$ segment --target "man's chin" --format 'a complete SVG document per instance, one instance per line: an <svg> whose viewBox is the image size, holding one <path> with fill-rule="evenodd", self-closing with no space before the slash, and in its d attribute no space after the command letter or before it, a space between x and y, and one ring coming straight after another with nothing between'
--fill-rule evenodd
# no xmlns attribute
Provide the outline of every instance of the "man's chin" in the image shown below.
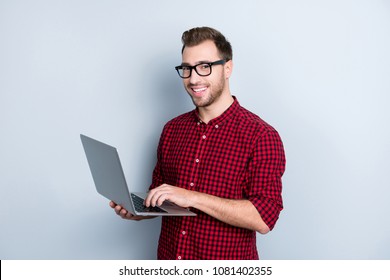
<svg viewBox="0 0 390 280"><path fill-rule="evenodd" d="M212 101L210 103L210 100L204 100L204 99L191 96L193 104L197 107L206 107L210 105L211 105Z"/></svg>

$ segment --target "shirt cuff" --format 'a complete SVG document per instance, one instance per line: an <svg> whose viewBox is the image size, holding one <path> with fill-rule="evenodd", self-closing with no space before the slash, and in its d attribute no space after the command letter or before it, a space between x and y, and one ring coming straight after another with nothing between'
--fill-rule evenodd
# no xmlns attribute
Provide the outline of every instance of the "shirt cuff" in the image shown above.
<svg viewBox="0 0 390 280"><path fill-rule="evenodd" d="M279 215L283 208L279 206L274 202L269 200L270 199L254 197L253 199L249 199L249 200L255 207L263 220L269 228L271 230L273 229L279 217Z"/></svg>

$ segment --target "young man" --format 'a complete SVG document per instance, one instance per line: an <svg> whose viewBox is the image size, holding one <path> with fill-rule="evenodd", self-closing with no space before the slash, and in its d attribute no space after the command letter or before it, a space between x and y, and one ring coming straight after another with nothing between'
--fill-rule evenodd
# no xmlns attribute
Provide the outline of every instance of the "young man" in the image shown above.
<svg viewBox="0 0 390 280"><path fill-rule="evenodd" d="M229 81L233 67L231 45L219 31L207 27L192 29L183 33L182 63L176 69L196 109L172 120L165 125L160 140L158 151L158 159L154 172L149 194L145 200L145 206L161 205L163 201L168 200L182 207L188 207L197 213L197 217L163 217L158 252L158 259L259 259L256 244L256 232L266 234L273 228L283 207L281 194L282 188L281 178L285 168L285 159L283 146L279 136L275 129L254 114L240 106L237 100L230 92ZM120 206L111 201L110 206L124 219L139 220L146 218L132 215Z"/></svg>

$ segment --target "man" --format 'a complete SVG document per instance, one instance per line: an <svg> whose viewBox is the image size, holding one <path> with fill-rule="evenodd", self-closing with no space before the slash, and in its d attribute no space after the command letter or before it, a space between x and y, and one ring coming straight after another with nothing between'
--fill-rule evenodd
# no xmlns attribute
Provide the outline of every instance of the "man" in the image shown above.
<svg viewBox="0 0 390 280"><path fill-rule="evenodd" d="M278 134L272 127L257 116L240 106L237 99L230 93L229 82L233 67L231 45L219 31L207 27L192 29L183 33L182 63L176 69L196 109L173 119L165 125L159 142L157 160L149 193L145 201L146 206L160 205L166 200L183 207L187 207L197 213L197 217L163 217L158 249L158 259L259 259L256 244L256 232L266 234L273 228L283 207L281 194L282 188L281 178L285 168L285 157L282 143ZM146 218L133 215L120 206L110 201L111 206L123 219L140 220Z"/></svg>

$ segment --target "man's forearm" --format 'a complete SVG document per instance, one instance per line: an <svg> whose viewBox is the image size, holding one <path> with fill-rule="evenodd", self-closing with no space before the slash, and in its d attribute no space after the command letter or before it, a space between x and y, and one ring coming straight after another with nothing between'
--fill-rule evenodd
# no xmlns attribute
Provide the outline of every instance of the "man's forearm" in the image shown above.
<svg viewBox="0 0 390 280"><path fill-rule="evenodd" d="M193 192L192 206L213 217L221 221L231 225L256 231L263 234L267 234L270 230L261 217L261 216L253 204L248 200L238 200L226 199L198 192Z"/></svg>

